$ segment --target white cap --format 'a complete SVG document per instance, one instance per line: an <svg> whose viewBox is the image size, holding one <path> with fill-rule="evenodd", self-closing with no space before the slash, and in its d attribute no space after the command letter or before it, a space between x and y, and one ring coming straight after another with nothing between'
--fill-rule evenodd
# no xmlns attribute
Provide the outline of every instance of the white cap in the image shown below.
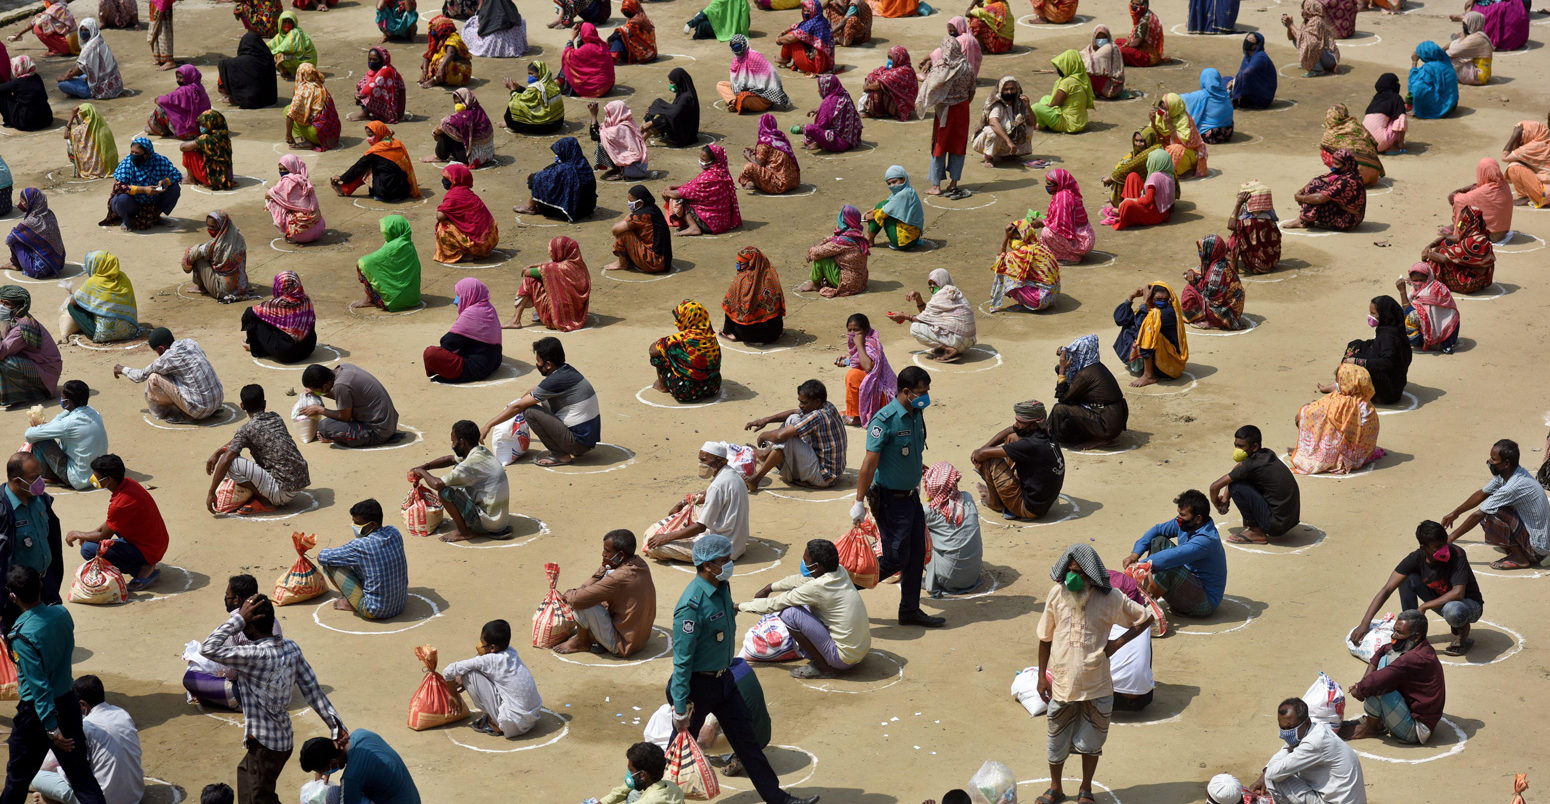
<svg viewBox="0 0 1550 804"><path fill-rule="evenodd" d="M1232 774L1222 773L1213 777L1208 784L1207 790L1209 801L1213 804L1240 804L1243 800L1243 786Z"/></svg>
<svg viewBox="0 0 1550 804"><path fill-rule="evenodd" d="M713 455L723 458L728 458L728 450L725 442L707 441L702 446L699 451Z"/></svg>

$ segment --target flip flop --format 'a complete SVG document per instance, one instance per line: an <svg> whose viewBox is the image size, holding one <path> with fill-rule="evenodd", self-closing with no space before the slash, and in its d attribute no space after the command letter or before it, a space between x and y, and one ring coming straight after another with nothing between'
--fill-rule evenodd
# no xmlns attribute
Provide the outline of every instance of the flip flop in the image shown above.
<svg viewBox="0 0 1550 804"><path fill-rule="evenodd" d="M1448 655L1457 656L1463 656L1473 647L1475 640L1472 638L1468 638L1460 642L1451 644L1446 647L1445 651Z"/></svg>
<svg viewBox="0 0 1550 804"><path fill-rule="evenodd" d="M1489 565L1492 569L1505 571L1516 570L1522 570L1530 568L1527 564L1504 558L1493 562Z"/></svg>
<svg viewBox="0 0 1550 804"><path fill-rule="evenodd" d="M1062 792L1057 794L1052 786L1045 791L1045 792L1035 799L1035 804L1058 804L1067 800L1068 796Z"/></svg>
<svg viewBox="0 0 1550 804"><path fill-rule="evenodd" d="M1078 804L1096 804L1096 800L1094 794L1089 790L1085 791L1079 791Z"/></svg>
<svg viewBox="0 0 1550 804"><path fill-rule="evenodd" d="M150 575L144 578L137 578L133 579L128 583L127 588L130 591L139 591L144 589L154 583L160 576L159 568L154 570Z"/></svg>
<svg viewBox="0 0 1550 804"><path fill-rule="evenodd" d="M1269 539L1261 541L1242 536L1240 533L1229 533L1224 539L1231 543L1238 544L1269 545Z"/></svg>
<svg viewBox="0 0 1550 804"><path fill-rule="evenodd" d="M561 462L549 456L545 456L535 460L535 465L542 467L553 467L569 465L570 462Z"/></svg>

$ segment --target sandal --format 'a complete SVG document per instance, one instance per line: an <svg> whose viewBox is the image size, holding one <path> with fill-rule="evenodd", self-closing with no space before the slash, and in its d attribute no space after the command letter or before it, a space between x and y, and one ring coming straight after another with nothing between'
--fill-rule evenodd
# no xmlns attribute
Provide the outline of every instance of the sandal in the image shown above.
<svg viewBox="0 0 1550 804"><path fill-rule="evenodd" d="M1504 558L1493 562L1489 565L1491 569L1507 571L1529 569L1528 565L1508 558Z"/></svg>
<svg viewBox="0 0 1550 804"><path fill-rule="evenodd" d="M534 462L536 466L545 467L552 467L569 465L572 461L561 461L551 456L545 456L536 459Z"/></svg>
<svg viewBox="0 0 1550 804"><path fill-rule="evenodd" d="M1448 655L1457 656L1463 656L1473 647L1475 640L1472 638L1467 638L1459 642L1455 642L1447 646L1445 651Z"/></svg>
<svg viewBox="0 0 1550 804"><path fill-rule="evenodd" d="M154 570L150 575L144 578L133 578L127 585L128 591L139 591L148 587L156 581L160 575L160 568Z"/></svg>
<svg viewBox="0 0 1550 804"><path fill-rule="evenodd" d="M1057 793L1053 787L1049 787L1045 792L1035 799L1035 804L1058 804L1067 800L1067 796L1063 792Z"/></svg>
<svg viewBox="0 0 1550 804"><path fill-rule="evenodd" d="M1241 533L1230 533L1225 537L1225 541L1235 544L1269 545L1269 539L1261 540L1256 540L1241 535Z"/></svg>
<svg viewBox="0 0 1550 804"><path fill-rule="evenodd" d="M1095 796L1091 790L1084 790L1079 792L1078 799L1077 798L1078 804L1096 804Z"/></svg>
<svg viewBox="0 0 1550 804"><path fill-rule="evenodd" d="M823 672L816 666L812 664L808 664L800 667L794 668L790 671L790 675L794 678L803 679L817 679L832 678L833 674Z"/></svg>

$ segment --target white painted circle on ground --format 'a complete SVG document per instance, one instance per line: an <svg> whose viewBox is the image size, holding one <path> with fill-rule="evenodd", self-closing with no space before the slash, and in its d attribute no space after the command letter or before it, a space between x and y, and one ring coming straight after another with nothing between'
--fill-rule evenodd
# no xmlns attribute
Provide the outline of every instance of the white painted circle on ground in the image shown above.
<svg viewBox="0 0 1550 804"><path fill-rule="evenodd" d="M601 272L603 277L614 281L626 283L640 283L660 281L679 273L674 267L668 270L657 274L650 274L630 269L622 269L610 270ZM619 274L642 277L635 279L620 279Z"/></svg>
<svg viewBox="0 0 1550 804"><path fill-rule="evenodd" d="M977 505L982 524L996 525L1008 528L1020 528L1045 526L1058 524L1075 518L1081 514L1081 508L1074 500L1062 492L1057 498L1070 505L1072 510L1058 519L1048 520L1008 520L997 512L990 510L988 506Z"/></svg>
<svg viewBox="0 0 1550 804"><path fill-rule="evenodd" d="M842 152L828 152L820 150L814 151L808 151L804 150L804 155L808 155L814 157L824 159L840 159L848 157L866 154L875 151L876 144L863 141L857 146Z"/></svg>
<svg viewBox="0 0 1550 804"><path fill-rule="evenodd" d="M1550 576L1550 569L1531 569L1506 571L1489 569L1488 563L1485 569L1474 568L1473 571L1476 575L1507 579L1535 579ZM1483 542L1470 542L1470 547L1487 548L1493 547Z"/></svg>
<svg viewBox="0 0 1550 804"><path fill-rule="evenodd" d="M1520 232L1536 241L1534 245L1517 248L1495 247L1494 249L1497 253L1504 254L1519 254L1532 252L1545 248L1546 242L1543 238L1523 232Z"/></svg>
<svg viewBox="0 0 1550 804"><path fill-rule="evenodd" d="M855 496L853 492L849 492L830 497L820 498L816 498L802 497L780 493L769 489L761 490L760 494L765 494L782 499L814 503L820 503L835 502L849 500L853 500Z"/></svg>
<svg viewBox="0 0 1550 804"><path fill-rule="evenodd" d="M1147 388L1167 387L1160 382L1140 388L1132 389L1132 393L1134 393L1145 396L1165 396L1182 394L1192 390L1198 385L1198 379L1191 371L1185 370L1181 372L1181 377L1187 377L1191 380L1188 385L1177 389L1164 392L1156 392L1148 391Z"/></svg>
<svg viewBox="0 0 1550 804"><path fill-rule="evenodd" d="M145 341L141 340L125 345L110 345L98 344L86 339L82 334L75 334L71 336L71 343L82 348L95 351L107 351L130 350L145 345Z"/></svg>
<svg viewBox="0 0 1550 804"><path fill-rule="evenodd" d="M348 630L325 624L317 614L326 606L331 607L334 601L341 598L326 599L313 609L312 616L316 624L328 630L344 634L357 635L383 635L401 633L424 625L441 616L443 611L434 602L422 595L410 592L407 597L415 598L425 602L431 608L432 614L428 617L418 620L403 627L387 631L362 631ZM351 616L360 616L351 612Z"/></svg>
<svg viewBox="0 0 1550 804"><path fill-rule="evenodd" d="M932 361L922 362L921 355L926 354L926 350L916 350L911 353L913 362L918 366L932 372L967 373L978 373L1000 367L1004 362L1003 358L997 350L992 347L980 346L975 346L966 351L977 351L983 354L990 354L994 359L993 363L988 366L960 371L954 371L951 367L955 364L943 364L938 361ZM938 365L928 365L934 362Z"/></svg>
<svg viewBox="0 0 1550 804"><path fill-rule="evenodd" d="M697 62L697 59L693 56L687 54L671 53L663 53L659 52L659 57L682 58Z"/></svg>
<svg viewBox="0 0 1550 804"><path fill-rule="evenodd" d="M951 206L944 203L937 203L936 200L944 200L938 195L923 194L922 199L927 206L950 211L968 211L986 208L997 203L999 199L996 193L983 193L992 199L988 202L970 206ZM978 193L971 193L970 199L982 195Z"/></svg>
<svg viewBox="0 0 1550 804"><path fill-rule="evenodd" d="M561 223L531 223L523 220L523 215L519 214L514 215L517 225L522 226L545 228L552 228L559 227ZM541 218L543 216L535 216Z"/></svg>
<svg viewBox="0 0 1550 804"><path fill-rule="evenodd" d="M590 667L613 668L620 668L640 665L670 655L673 649L673 641L670 632L660 626L652 625L651 630L662 634L668 639L665 647L654 655L648 657L626 661L612 661L586 662L577 660L550 650L550 655L559 660L570 664Z"/></svg>
<svg viewBox="0 0 1550 804"><path fill-rule="evenodd" d="M767 194L754 189L748 191L749 195L754 197L777 198L795 198L811 196L815 194L817 190L816 185L812 185L806 192L791 192L780 194Z"/></svg>
<svg viewBox="0 0 1550 804"><path fill-rule="evenodd" d="M802 685L822 692L848 694L861 694L880 691L898 684L902 680L904 672L903 665L897 659L873 648L862 661L874 656L894 666L897 670L893 675L880 679L881 685L864 689L844 689L826 685L832 685L846 680L844 676L831 679L797 679ZM856 682L863 684L880 682Z"/></svg>
<svg viewBox="0 0 1550 804"><path fill-rule="evenodd" d="M766 566L756 569L744 571L743 566L740 562L736 568L736 575L740 577L764 572L780 567L784 555L789 551L787 547L771 540L760 537L749 537L749 543L759 542L771 547L776 554L776 558ZM674 561L667 564L675 570L686 573L693 574L697 572L696 568Z"/></svg>
<svg viewBox="0 0 1550 804"><path fill-rule="evenodd" d="M1095 780L1092 784L1113 801L1113 804L1122 804L1120 799L1113 793L1111 788L1106 785ZM1039 778L1018 781L1016 784L1020 786L1028 784L1036 785L1041 784L1047 784L1052 781L1051 777L1043 777ZM1073 777L1072 778L1062 777L1063 788L1067 786L1065 783L1079 783L1080 779ZM1073 797L1068 800L1075 800Z"/></svg>
<svg viewBox="0 0 1550 804"><path fill-rule="evenodd" d="M290 502L276 510L264 513L247 515L234 513L224 513L215 515L217 519L260 522L280 521L316 510L320 507L319 501L310 492L303 490L296 493Z"/></svg>
<svg viewBox="0 0 1550 804"><path fill-rule="evenodd" d="M444 542L444 544L466 549L503 549L523 546L551 532L550 527L542 520L528 515L512 513L510 517L516 519L522 519L537 523L539 529L537 533L522 539L499 539L481 536L485 540L477 544L471 544L467 541Z"/></svg>
<svg viewBox="0 0 1550 804"><path fill-rule="evenodd" d="M1320 473L1310 474L1296 473L1296 476L1300 478L1304 477L1341 480L1347 479L1352 477L1369 473L1375 468L1376 460L1370 460L1366 465L1353 472L1341 474L1339 473ZM1289 457L1283 454L1279 456L1284 464L1285 462L1290 468L1291 464Z"/></svg>
<svg viewBox="0 0 1550 804"><path fill-rule="evenodd" d="M724 339L721 343L721 348L727 350L744 354L753 355L765 355L777 353L789 350L796 348L795 345L779 346L771 348L759 349L750 349L732 345L734 342Z"/></svg>
<svg viewBox="0 0 1550 804"><path fill-rule="evenodd" d="M1240 330L1229 330L1203 329L1191 326L1188 332L1193 335L1223 337L1227 337L1245 334L1253 331L1258 328L1259 322L1247 317L1241 318L1250 325Z"/></svg>
<svg viewBox="0 0 1550 804"><path fill-rule="evenodd" d="M197 711L204 716L233 726L244 727L243 721L234 715L241 711L226 715L222 709L220 713L210 711L203 703L195 701L194 705ZM302 713L312 711L304 704L300 710L288 712L289 717L293 720Z"/></svg>
<svg viewBox="0 0 1550 804"><path fill-rule="evenodd" d="M282 248L277 244L286 242L283 237L277 237L268 242L271 249L281 253L299 253L303 250L300 248ZM301 244L292 244L296 246Z"/></svg>
<svg viewBox="0 0 1550 804"><path fill-rule="evenodd" d="M1092 19L1081 15L1074 16L1071 21L1064 23L1035 22L1029 21L1036 15L1030 14L1019 18L1016 22L1020 25L1036 29L1061 29L1079 27Z"/></svg>
<svg viewBox="0 0 1550 804"><path fill-rule="evenodd" d="M1276 545L1273 539L1270 545L1241 544L1230 541L1223 537L1221 541L1223 545L1245 552L1269 555L1278 555L1301 554L1323 543L1327 536L1326 532L1322 529L1306 523L1300 523L1297 528L1315 531L1318 537L1312 542L1297 548L1278 550L1263 549L1267 547Z"/></svg>
<svg viewBox="0 0 1550 804"><path fill-rule="evenodd" d="M1187 619L1175 618L1170 620L1173 632L1187 635L1210 636L1225 634L1235 632L1247 627L1258 617L1248 605L1244 599L1233 595L1225 595L1221 598L1223 602L1234 601L1249 610L1248 616L1240 623L1225 628L1221 628L1222 624L1218 624L1203 627L1222 629L1208 631L1202 630L1181 630L1180 625L1187 626L1192 625Z"/></svg>
<svg viewBox="0 0 1550 804"><path fill-rule="evenodd" d="M1402 394L1402 399L1409 399L1407 406L1401 408L1385 409L1378 408L1378 415L1392 415L1412 411L1417 409L1419 405L1419 400L1415 395L1405 390Z"/></svg>
<svg viewBox="0 0 1550 804"><path fill-rule="evenodd" d="M405 316L415 314L426 309L426 303L422 300L414 307L404 310L389 312L374 306L367 308L358 308L353 306L353 302L347 302L345 306L346 312L353 317L360 319L385 318L393 316Z"/></svg>
<svg viewBox="0 0 1550 804"><path fill-rule="evenodd" d="M380 206L362 205L362 201L368 199L352 198L352 202L355 207L368 211L392 213L402 209L420 206L430 201L430 197L423 197L417 200L407 199L384 207L379 205L387 202L373 202Z"/></svg>
<svg viewBox="0 0 1550 804"><path fill-rule="evenodd" d="M66 262L64 266L59 273L51 277L43 278L28 277L23 271L4 270L4 275L12 281L23 284L61 284L66 280L78 277L84 274L84 268L80 262Z"/></svg>
<svg viewBox="0 0 1550 804"><path fill-rule="evenodd" d="M327 363L342 359L343 355L334 347L318 343L311 356L301 363L295 364L281 364L268 360L252 357L252 361L257 365L267 369L281 371L303 371L310 363ZM319 357L319 352L326 352L326 355Z"/></svg>
<svg viewBox="0 0 1550 804"><path fill-rule="evenodd" d="M50 182L67 184L72 185L81 185L93 183L105 180L111 177L106 177L91 179L75 178L72 171L69 178L66 178L66 174L62 171L49 171L46 176ZM56 178L56 173L60 174Z"/></svg>
<svg viewBox="0 0 1550 804"><path fill-rule="evenodd" d="M143 777L147 787L151 785L163 785L170 789L172 793L172 798L169 804L180 804L187 798L183 788L169 781L154 777L146 776Z"/></svg>
<svg viewBox="0 0 1550 804"><path fill-rule="evenodd" d="M188 592L193 586L193 575L185 568L163 562L158 565L159 571L163 571L163 578L158 579L158 583L165 583L165 570L175 570L182 574L184 579L180 589L163 593L152 593L147 589L129 593L131 594L150 593L151 597L141 598L130 598L130 602L147 603L168 599L176 595Z"/></svg>
<svg viewBox="0 0 1550 804"><path fill-rule="evenodd" d="M1495 292L1488 295L1483 293L1469 294L1458 293L1453 295L1456 300L1466 300L1475 301L1494 300L1507 294L1505 288L1498 283L1493 282L1488 288L1495 288Z"/></svg>
<svg viewBox="0 0 1550 804"><path fill-rule="evenodd" d="M723 111L727 110L726 109L726 102L719 99L713 102L713 108Z"/></svg>
<svg viewBox="0 0 1550 804"><path fill-rule="evenodd" d="M399 431L406 431L413 436L409 438L399 437L395 442L362 447L346 447L339 444L340 449L347 449L354 452L381 451L396 449L405 447L423 440L423 433L420 429L399 423Z"/></svg>
<svg viewBox="0 0 1550 804"><path fill-rule="evenodd" d="M515 359L510 357L503 357L500 365L495 371L500 371L504 368L509 368L512 372L509 376L466 383L449 382L435 383L436 387L457 388L482 388L505 384L518 380L527 372L520 367Z"/></svg>
<svg viewBox="0 0 1550 804"><path fill-rule="evenodd" d="M1446 717L1442 717L1439 726L1444 724L1453 731L1456 741L1448 750L1443 753L1428 757L1416 759L1387 757L1356 749L1355 753L1363 758L1390 763L1415 765L1430 762L1457 754L1463 751L1468 741L1468 737L1456 723ZM1406 750L1413 750L1416 746L1406 746Z"/></svg>
<svg viewBox="0 0 1550 804"><path fill-rule="evenodd" d="M569 734L569 719L543 706L540 711L546 713L560 721L563 725L559 733L547 740L541 743L506 749L494 749L484 748L468 744L459 740L453 736L453 730L449 729L445 732L449 740L454 744L469 750L490 754L505 754L538 749L552 745Z"/></svg>
<svg viewBox="0 0 1550 804"><path fill-rule="evenodd" d="M498 248L492 250L491 254L477 260L451 263L436 261L436 264L453 269L478 270L496 267L506 264L516 257L515 252ZM498 261L490 261L499 255Z"/></svg>
<svg viewBox="0 0 1550 804"><path fill-rule="evenodd" d="M965 600L988 596L999 590L1002 586L1000 577L995 573L987 569L982 569L981 578L989 578L989 587L982 589L975 587L979 590L961 594L930 595L932 600ZM985 586L982 580L981 586Z"/></svg>
<svg viewBox="0 0 1550 804"><path fill-rule="evenodd" d="M1336 232L1328 230L1312 229L1305 227L1300 227L1288 228L1283 225L1279 227L1283 235L1305 237L1325 237L1334 235Z"/></svg>
<svg viewBox="0 0 1550 804"><path fill-rule="evenodd" d="M1509 651L1489 661L1483 662L1469 662L1466 657L1455 657L1439 652L1438 657L1443 664L1457 667L1486 666L1501 662L1519 653L1524 649L1525 639L1519 632L1495 622L1481 619L1471 625L1487 625L1511 635L1515 641L1513 648Z"/></svg>
<svg viewBox="0 0 1550 804"><path fill-rule="evenodd" d="M652 407L668 409L690 409L707 407L727 400L725 386L719 390L715 399L707 402L666 404L650 401L643 396L646 392L661 393L654 391L653 386L649 385L639 390L635 395L638 401Z"/></svg>
<svg viewBox="0 0 1550 804"><path fill-rule="evenodd" d="M815 774L819 761L817 756L811 752L794 745L773 745L768 747L784 749L806 755L810 760L807 774L796 780L781 779L781 787L786 788L799 787L811 779ZM724 774L717 777L722 790L737 790L744 789L727 783Z"/></svg>
<svg viewBox="0 0 1550 804"><path fill-rule="evenodd" d="M1270 284L1283 282L1298 276L1297 272L1291 272L1272 276L1241 276L1239 281L1260 284Z"/></svg>
<svg viewBox="0 0 1550 804"><path fill-rule="evenodd" d="M1371 187L1367 188L1366 195L1370 197L1389 194L1393 192L1394 185L1392 179L1386 177L1380 179Z"/></svg>
<svg viewBox="0 0 1550 804"><path fill-rule="evenodd" d="M1109 456L1116 455L1136 450L1140 448L1142 444L1136 443L1116 449L1102 449L1080 450L1068 448L1063 448L1063 452L1067 454L1075 454L1089 456Z"/></svg>
<svg viewBox="0 0 1550 804"><path fill-rule="evenodd" d="M1082 260L1076 263L1071 263L1061 262L1060 264L1062 269L1075 268L1092 268L1103 267L1114 264L1117 260L1117 254L1099 250L1094 250L1085 255ZM1107 255L1107 259L1101 262L1090 263L1086 260L1095 255Z"/></svg>
<svg viewBox="0 0 1550 804"><path fill-rule="evenodd" d="M582 471L575 471L575 465L554 467L542 466L537 467L546 471L564 474L600 474L620 470L634 463L637 455L633 451L620 445L607 442L598 442L597 446L605 446L612 447L624 453L628 457L622 463L604 468L598 469L590 469Z"/></svg>
<svg viewBox="0 0 1550 804"><path fill-rule="evenodd" d="M206 195L219 196L228 196L249 189L253 186L259 187L263 187L267 186L267 180L254 176L238 175L234 175L233 180L244 179L251 179L259 183L248 187L239 187L229 190L216 191L199 184L186 185L194 192Z"/></svg>
<svg viewBox="0 0 1550 804"><path fill-rule="evenodd" d="M237 408L230 402L223 404L217 411L204 419L175 424L169 424L155 418L148 412L142 415L143 420L152 427L164 430L188 430L222 426L236 421L238 417Z"/></svg>
<svg viewBox="0 0 1550 804"><path fill-rule="evenodd" d="M1196 32L1192 32L1180 29L1187 28L1187 23L1179 23L1172 26L1169 30L1173 35L1184 37L1195 38L1230 37L1234 36L1237 32L1206 33Z"/></svg>

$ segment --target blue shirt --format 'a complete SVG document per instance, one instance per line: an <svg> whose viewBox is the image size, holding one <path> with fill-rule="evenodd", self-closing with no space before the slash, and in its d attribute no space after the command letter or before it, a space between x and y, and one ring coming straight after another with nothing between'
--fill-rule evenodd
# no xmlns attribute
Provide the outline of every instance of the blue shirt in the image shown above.
<svg viewBox="0 0 1550 804"><path fill-rule="evenodd" d="M866 451L880 454L873 484L895 491L907 491L919 487L923 468L923 457L926 441L926 428L923 413L910 407L896 397L875 414L868 426L866 444Z"/></svg>
<svg viewBox="0 0 1550 804"><path fill-rule="evenodd" d="M90 490L92 473L90 466L92 460L107 453L109 449L108 437L100 414L90 406L82 406L69 411L62 411L51 422L31 427L24 431L23 439L34 444L47 440L55 440L67 458L67 479L71 486L78 490Z"/></svg>
<svg viewBox="0 0 1550 804"><path fill-rule="evenodd" d="M47 508L42 498L35 496L23 503L7 483L4 493L13 509L14 529L11 556L11 563L35 568L40 574L46 575L53 559L49 543L49 518Z"/></svg>
<svg viewBox="0 0 1550 804"><path fill-rule="evenodd" d="M1174 519L1153 526L1134 545L1132 551L1141 556L1147 556L1149 543L1155 536L1163 536L1175 541L1175 548L1151 555L1151 564L1154 571L1165 570L1183 566L1198 578L1213 608L1219 605L1224 592L1227 575L1227 566L1225 552L1214 522L1208 519L1203 526L1193 531L1185 532Z"/></svg>
<svg viewBox="0 0 1550 804"><path fill-rule="evenodd" d="M399 755L376 733L362 729L351 732L346 766L341 775L341 804L421 804L421 799L410 773Z"/></svg>
<svg viewBox="0 0 1550 804"><path fill-rule="evenodd" d="M58 727L55 699L71 691L73 681L71 660L74 649L73 620L63 605L38 605L20 614L7 639L15 660L19 682L20 699L31 704L47 732Z"/></svg>
<svg viewBox="0 0 1550 804"><path fill-rule="evenodd" d="M376 619L392 617L402 612L407 602L407 560L401 534L393 527L384 525L339 547L320 550L318 560L327 569L340 568L347 569L359 579L363 592L359 608L361 613Z"/></svg>

